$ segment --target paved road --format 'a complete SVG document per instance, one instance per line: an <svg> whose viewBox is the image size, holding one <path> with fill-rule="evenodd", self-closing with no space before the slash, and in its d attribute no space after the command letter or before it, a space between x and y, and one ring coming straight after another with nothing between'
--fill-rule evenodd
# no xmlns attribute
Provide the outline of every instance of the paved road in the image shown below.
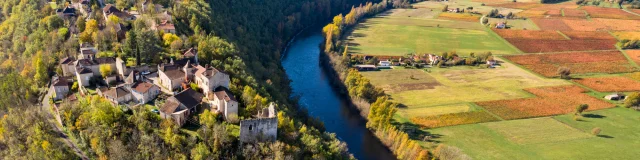
<svg viewBox="0 0 640 160"><path fill-rule="evenodd" d="M42 111L46 113L48 118L47 119L48 123L50 123L50 125L54 126L54 130L58 133L63 140L66 145L74 150L75 154L82 158L83 160L87 160L89 159L68 137L59 127L56 123L57 123L54 117L51 113L50 106L50 102L49 104L50 99L47 97L51 97L52 93L52 89L51 88L47 90L47 93L43 99L42 104Z"/></svg>

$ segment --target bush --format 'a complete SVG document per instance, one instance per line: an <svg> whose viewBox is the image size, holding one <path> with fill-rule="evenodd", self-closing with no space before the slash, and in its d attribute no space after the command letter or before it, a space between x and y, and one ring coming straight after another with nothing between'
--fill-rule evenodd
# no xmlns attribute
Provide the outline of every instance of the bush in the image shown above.
<svg viewBox="0 0 640 160"><path fill-rule="evenodd" d="M452 146L448 146L443 144L439 144L436 148L433 153L437 158L444 160L470 160L471 158L467 155L463 153L460 149Z"/></svg>
<svg viewBox="0 0 640 160"><path fill-rule="evenodd" d="M71 89L73 92L77 92L79 87L79 86L78 82L74 82L71 88Z"/></svg>
<svg viewBox="0 0 640 160"><path fill-rule="evenodd" d="M562 67L558 68L558 71L557 71L561 78L564 79L571 79L570 75L571 73L570 69L567 67Z"/></svg>
<svg viewBox="0 0 640 160"><path fill-rule="evenodd" d="M640 93L638 92L634 92L627 96L624 103L624 107L628 108L638 106L640 103Z"/></svg>
<svg viewBox="0 0 640 160"><path fill-rule="evenodd" d="M582 113L583 112L587 110L589 106L588 104L580 104L582 105L578 105L576 108L576 115L581 115Z"/></svg>
<svg viewBox="0 0 640 160"><path fill-rule="evenodd" d="M597 128L593 128L591 133L594 135L596 135L596 136L600 134L601 130L599 127L595 127Z"/></svg>

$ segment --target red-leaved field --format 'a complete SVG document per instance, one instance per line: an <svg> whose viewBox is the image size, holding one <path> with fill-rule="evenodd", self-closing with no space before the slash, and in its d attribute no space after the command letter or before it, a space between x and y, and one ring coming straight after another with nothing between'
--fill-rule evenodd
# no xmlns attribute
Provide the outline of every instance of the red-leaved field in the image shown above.
<svg viewBox="0 0 640 160"><path fill-rule="evenodd" d="M584 78L572 80L574 81L595 90L601 92L619 92L636 91L640 91L640 82L632 79L628 77L617 76L615 77L604 77Z"/></svg>
<svg viewBox="0 0 640 160"><path fill-rule="evenodd" d="M601 73L617 73L632 72L637 70L634 66L630 64L624 55L618 51L605 51L601 52L577 52L565 53L543 54L512 55L504 56L507 59L537 73L547 77L553 77L558 76L557 71L562 66L570 68L572 74Z"/></svg>
<svg viewBox="0 0 640 160"><path fill-rule="evenodd" d="M497 115L504 119L517 119L537 117L559 115L574 112L576 107L581 104L589 104L589 110L596 110L615 107L615 105L609 103L590 96L583 93L585 90L579 87L571 85L572 86L564 86L546 87L525 89L526 91L538 96L534 98L530 98L492 101L478 102L476 104Z"/></svg>

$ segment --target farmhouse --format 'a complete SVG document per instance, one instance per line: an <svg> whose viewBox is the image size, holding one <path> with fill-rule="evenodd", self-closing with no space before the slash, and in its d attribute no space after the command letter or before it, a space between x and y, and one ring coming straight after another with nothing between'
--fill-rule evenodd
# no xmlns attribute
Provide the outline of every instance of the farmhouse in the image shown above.
<svg viewBox="0 0 640 160"><path fill-rule="evenodd" d="M173 96L168 98L165 103L160 110L160 116L165 119L172 119L181 127L186 121L189 115L196 112L197 106L201 103L203 96L202 94L195 91L191 89L187 89Z"/></svg>
<svg viewBox="0 0 640 160"><path fill-rule="evenodd" d="M79 85L84 86L86 86L85 87L90 85L90 80L93 76L93 73L90 68L89 70L88 68L81 67L76 69L76 77Z"/></svg>
<svg viewBox="0 0 640 160"><path fill-rule="evenodd" d="M120 86L118 87L112 88L102 87L98 89L98 94L108 100L115 105L124 104L132 100L131 92L124 86Z"/></svg>
<svg viewBox="0 0 640 160"><path fill-rule="evenodd" d="M192 78L194 74L194 65L190 65L190 59L184 59L177 61L172 60L167 64L162 64L158 65L158 76L159 74L158 81L159 85L165 88L170 90L174 90L180 88L182 83Z"/></svg>
<svg viewBox="0 0 640 160"><path fill-rule="evenodd" d="M161 30L165 32L163 33L171 33L175 34L176 32L175 25L173 23L166 21L168 20L164 20L159 24L155 24L153 28L155 30Z"/></svg>
<svg viewBox="0 0 640 160"><path fill-rule="evenodd" d="M621 93L613 93L615 94L611 94L604 97L605 99L610 100L618 101L619 100L624 100L626 99L626 95Z"/></svg>
<svg viewBox="0 0 640 160"><path fill-rule="evenodd" d="M234 96L227 88L223 87L219 87L211 93L208 97L212 98L210 100L211 109L217 111L218 113L222 113L223 117L224 116L228 121L230 117L237 116L238 112L238 103Z"/></svg>
<svg viewBox="0 0 640 160"><path fill-rule="evenodd" d="M252 143L269 141L272 142L276 140L277 136L277 129L278 123L277 114L275 108L275 103L271 103L268 107L259 112L255 119L243 120L240 123L240 143Z"/></svg>

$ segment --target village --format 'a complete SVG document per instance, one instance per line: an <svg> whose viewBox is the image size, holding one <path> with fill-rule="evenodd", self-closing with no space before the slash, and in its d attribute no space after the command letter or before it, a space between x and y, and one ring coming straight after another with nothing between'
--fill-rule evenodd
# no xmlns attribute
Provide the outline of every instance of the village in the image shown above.
<svg viewBox="0 0 640 160"><path fill-rule="evenodd" d="M102 56L98 53L102 52L90 43L85 42L80 44L78 55L70 55L60 60L58 65L62 69L62 73L52 77L50 91L52 97L47 97L53 105L54 111L59 120L58 106L62 103L77 101L79 96L88 96L97 95L108 101L116 108L131 109L138 106L146 107L163 119L173 120L178 126L193 125L198 125L198 114L205 110L209 110L216 113L229 123L239 125L240 131L239 139L241 143L272 142L276 140L278 123L276 104L272 102L252 117L245 117L241 120L238 114L243 107L229 89L231 76L223 71L208 65L199 65L197 48L190 48L183 51L179 59L173 59L157 64L132 64L117 56ZM142 4L141 11L147 11L150 6L157 14L159 24L154 23L150 28L163 33L176 33L175 25L171 21L171 13L164 11L161 5L154 5L146 2ZM88 14L93 12L89 6L89 0L83 0L56 11L59 17L70 20L77 18L77 13ZM140 13L136 11L121 11L111 4L106 4L101 11L106 20L113 16L118 17L120 21L132 21L140 17ZM119 24L116 30L118 37L123 37L127 30L123 24ZM77 29L70 25L71 33L80 33Z"/></svg>

